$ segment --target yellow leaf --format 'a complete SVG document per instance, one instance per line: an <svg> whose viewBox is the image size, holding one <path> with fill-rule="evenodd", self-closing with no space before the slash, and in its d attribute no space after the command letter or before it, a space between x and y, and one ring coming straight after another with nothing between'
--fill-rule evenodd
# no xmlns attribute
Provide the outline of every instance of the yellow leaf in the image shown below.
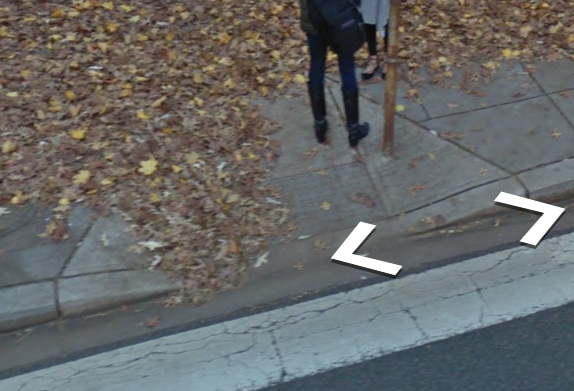
<svg viewBox="0 0 574 391"><path fill-rule="evenodd" d="M9 154L14 152L17 150L17 146L13 141L7 140L9 141L5 141L2 146L2 152L5 154Z"/></svg>
<svg viewBox="0 0 574 391"><path fill-rule="evenodd" d="M305 76L301 75L302 74L298 74L294 77L294 81L300 84L302 84L306 83L306 79Z"/></svg>
<svg viewBox="0 0 574 391"><path fill-rule="evenodd" d="M151 107L155 108L160 106L167 98L165 96L158 99L151 104Z"/></svg>
<svg viewBox="0 0 574 391"><path fill-rule="evenodd" d="M74 60L75 61L72 61L69 65L70 68L74 68L75 69L79 68L79 64L78 62Z"/></svg>
<svg viewBox="0 0 574 391"><path fill-rule="evenodd" d="M27 78L31 75L31 71L26 69L25 69L21 71L21 75L25 78Z"/></svg>
<svg viewBox="0 0 574 391"><path fill-rule="evenodd" d="M278 60L279 58L280 60L281 55L279 51L275 50L274 49L271 53L272 57Z"/></svg>
<svg viewBox="0 0 574 391"><path fill-rule="evenodd" d="M193 100L193 101L198 107L202 107L204 103L203 99L199 98L200 97L195 97Z"/></svg>
<svg viewBox="0 0 574 391"><path fill-rule="evenodd" d="M11 92L10 92L5 95L9 97L11 98L14 98L19 96L19 93L15 91Z"/></svg>
<svg viewBox="0 0 574 391"><path fill-rule="evenodd" d="M235 87L236 84L235 83L231 77L224 82L224 86L227 88L231 89Z"/></svg>
<svg viewBox="0 0 574 391"><path fill-rule="evenodd" d="M106 186L110 185L114 182L112 180L108 179L103 179L100 183L102 184L100 185Z"/></svg>
<svg viewBox="0 0 574 391"><path fill-rule="evenodd" d="M162 130L162 131L164 134L169 135L173 133L173 130L171 128L167 127Z"/></svg>
<svg viewBox="0 0 574 391"><path fill-rule="evenodd" d="M91 175L90 171L86 170L81 170L78 174L74 176L73 181L76 184L86 184L89 180L91 176Z"/></svg>
<svg viewBox="0 0 574 391"><path fill-rule="evenodd" d="M202 77L200 73L195 73L193 77L194 83L198 84L202 84L203 82L203 81Z"/></svg>
<svg viewBox="0 0 574 391"><path fill-rule="evenodd" d="M549 29L549 33L552 34L556 34L563 26L563 25L560 21L559 23L555 25L550 27Z"/></svg>
<svg viewBox="0 0 574 391"><path fill-rule="evenodd" d="M9 34L9 32L6 26L2 26L0 29L0 37L7 37Z"/></svg>
<svg viewBox="0 0 574 391"><path fill-rule="evenodd" d="M401 112L405 111L405 107L402 105L396 105L396 109L395 107L396 112Z"/></svg>
<svg viewBox="0 0 574 391"><path fill-rule="evenodd" d="M321 209L325 211L329 211L331 208L331 204L328 202L324 201L321 205Z"/></svg>
<svg viewBox="0 0 574 391"><path fill-rule="evenodd" d="M173 41L175 37L175 35L171 31L166 34L165 39L168 41Z"/></svg>
<svg viewBox="0 0 574 391"><path fill-rule="evenodd" d="M137 118L146 121L148 120L152 117L144 112L146 111L141 110L140 109L137 113Z"/></svg>
<svg viewBox="0 0 574 391"><path fill-rule="evenodd" d="M66 198L63 198L59 200L59 205L61 206L65 206L70 204L70 200Z"/></svg>
<svg viewBox="0 0 574 391"><path fill-rule="evenodd" d="M161 202L161 197L160 195L156 193L152 193L150 196L150 202L153 203L157 203Z"/></svg>
<svg viewBox="0 0 574 391"><path fill-rule="evenodd" d="M97 45L100 49L101 50L104 52L106 52L107 51L109 47L108 43L104 42L98 42Z"/></svg>
<svg viewBox="0 0 574 391"><path fill-rule="evenodd" d="M149 175L153 174L156 170L158 166L158 161L153 158L149 159L150 160L140 162L140 166L141 166L138 170L138 172L142 173L144 175Z"/></svg>
<svg viewBox="0 0 574 391"><path fill-rule="evenodd" d="M87 129L79 129L71 131L71 136L76 140L81 140L85 138L86 130Z"/></svg>
<svg viewBox="0 0 574 391"><path fill-rule="evenodd" d="M112 1L107 1L102 4L102 7L107 10L112 10L114 9L114 5Z"/></svg>
<svg viewBox="0 0 574 391"><path fill-rule="evenodd" d="M129 89L125 89L121 91L120 96L121 97L128 97L132 95L133 95L133 90Z"/></svg>
<svg viewBox="0 0 574 391"><path fill-rule="evenodd" d="M138 82L144 82L148 80L148 78L146 77L139 76L134 79Z"/></svg>
<svg viewBox="0 0 574 391"><path fill-rule="evenodd" d="M138 34L137 38L139 42L144 42L149 40L149 37L145 35L139 34Z"/></svg>
<svg viewBox="0 0 574 391"><path fill-rule="evenodd" d="M174 173L178 173L182 171L182 168L176 165L174 165L172 166L172 170Z"/></svg>
<svg viewBox="0 0 574 391"><path fill-rule="evenodd" d="M52 17L55 18L61 18L65 16L65 12L59 8L52 13Z"/></svg>
<svg viewBox="0 0 574 391"><path fill-rule="evenodd" d="M76 94L72 91L71 90L67 90L66 92L65 90L65 95L68 100L74 100L76 98Z"/></svg>
<svg viewBox="0 0 574 391"><path fill-rule="evenodd" d="M23 193L21 190L17 190L15 193L14 197L11 199L11 203L14 204L21 204L23 200Z"/></svg>
<svg viewBox="0 0 574 391"><path fill-rule="evenodd" d="M267 87L265 86L261 86L260 89L260 91L263 96L267 96L269 93L269 91Z"/></svg>
<svg viewBox="0 0 574 391"><path fill-rule="evenodd" d="M120 4L120 8L125 12L128 13L132 11L132 8L130 6L122 4L121 6Z"/></svg>
<svg viewBox="0 0 574 391"><path fill-rule="evenodd" d="M112 33L116 31L117 31L118 27L119 26L115 23L111 22L106 25L106 29L107 31Z"/></svg>

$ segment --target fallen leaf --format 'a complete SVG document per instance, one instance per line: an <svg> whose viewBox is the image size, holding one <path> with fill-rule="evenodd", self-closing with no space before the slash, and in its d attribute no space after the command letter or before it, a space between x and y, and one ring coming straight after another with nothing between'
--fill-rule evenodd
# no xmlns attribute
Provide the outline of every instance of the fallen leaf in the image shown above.
<svg viewBox="0 0 574 391"><path fill-rule="evenodd" d="M5 154L10 154L16 151L17 150L17 146L13 141L9 140L7 141L5 141L2 146L2 152Z"/></svg>
<svg viewBox="0 0 574 391"><path fill-rule="evenodd" d="M150 159L145 161L140 162L140 167L137 171L141 173L144 175L148 176L154 173L157 169L159 162L153 158Z"/></svg>
<svg viewBox="0 0 574 391"><path fill-rule="evenodd" d="M326 170L321 170L316 173L321 176L325 176L329 174L328 173Z"/></svg>
<svg viewBox="0 0 574 391"><path fill-rule="evenodd" d="M447 103L447 107L451 109L457 108L460 105L452 103Z"/></svg>
<svg viewBox="0 0 574 391"><path fill-rule="evenodd" d="M558 138L562 137L562 133L557 130L559 129L551 129L550 132L553 138Z"/></svg>
<svg viewBox="0 0 574 391"><path fill-rule="evenodd" d="M409 167L411 168L415 168L418 167L419 163L422 161L423 157L424 156L417 156L413 161L409 163Z"/></svg>
<svg viewBox="0 0 574 391"><path fill-rule="evenodd" d="M431 161L434 161L436 158L435 154L431 152L430 151L427 155Z"/></svg>
<svg viewBox="0 0 574 391"><path fill-rule="evenodd" d="M419 191L424 189L425 187L422 185L414 185L409 188L409 192L410 192L412 196L416 196Z"/></svg>
<svg viewBox="0 0 574 391"><path fill-rule="evenodd" d="M54 242L59 242L67 237L68 227L65 221L61 220L53 220L47 225L45 230L46 234L50 236Z"/></svg>
<svg viewBox="0 0 574 391"><path fill-rule="evenodd" d="M86 170L82 170L77 174L75 175L72 182L78 185L82 185L87 183L91 177L91 175L90 171Z"/></svg>
<svg viewBox="0 0 574 391"><path fill-rule="evenodd" d="M266 252L266 253L258 257L254 265L254 268L258 268L262 266L264 264L268 263L268 259L267 258L269 254L269 252Z"/></svg>
<svg viewBox="0 0 574 391"><path fill-rule="evenodd" d="M313 157L318 153L318 149L316 148L312 148L312 149L305 153L304 155L305 159L309 159Z"/></svg>
<svg viewBox="0 0 574 391"><path fill-rule="evenodd" d="M325 202L322 202L321 206L320 206L322 210L327 211L329 211L331 208L331 204L329 202L323 201Z"/></svg>
<svg viewBox="0 0 574 391"><path fill-rule="evenodd" d="M314 250L318 252L324 251L324 250L328 249L327 245L325 241L317 240L314 243Z"/></svg>
<svg viewBox="0 0 574 391"><path fill-rule="evenodd" d="M160 322L160 317L158 316L157 316L150 318L147 322L147 327L150 328L156 327Z"/></svg>
<svg viewBox="0 0 574 391"><path fill-rule="evenodd" d="M83 140L85 137L86 133L86 129L79 129L71 131L71 136L76 140Z"/></svg>
<svg viewBox="0 0 574 391"><path fill-rule="evenodd" d="M406 106L398 104L400 105L396 105L395 110L399 113L405 111L405 107Z"/></svg>
<svg viewBox="0 0 574 391"><path fill-rule="evenodd" d="M351 197L351 200L356 203L362 204L370 208L374 207L376 204L372 198L368 195L362 192L354 192Z"/></svg>
<svg viewBox="0 0 574 391"><path fill-rule="evenodd" d="M295 269L299 271L303 270L304 268L304 264L300 262L297 262L294 266Z"/></svg>
<svg viewBox="0 0 574 391"><path fill-rule="evenodd" d="M140 242L139 241L139 245L151 251L167 246L167 244L151 240L150 241Z"/></svg>

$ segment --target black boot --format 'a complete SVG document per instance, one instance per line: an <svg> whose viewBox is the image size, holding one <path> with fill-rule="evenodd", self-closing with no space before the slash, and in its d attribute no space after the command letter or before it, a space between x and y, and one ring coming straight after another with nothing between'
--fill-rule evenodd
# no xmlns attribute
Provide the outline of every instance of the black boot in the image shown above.
<svg viewBox="0 0 574 391"><path fill-rule="evenodd" d="M354 149L358 144L358 142L369 134L370 128L369 124L365 122L361 124L359 122L359 98L358 89L352 90L347 90L343 89L344 104L347 121L347 129L349 134L348 138L350 146Z"/></svg>
<svg viewBox="0 0 574 391"><path fill-rule="evenodd" d="M322 144L326 142L326 134L328 130L328 123L326 119L326 105L324 91L324 87L319 88L313 87L308 82L309 97L310 97L313 114L315 120L314 125L315 134L318 142Z"/></svg>

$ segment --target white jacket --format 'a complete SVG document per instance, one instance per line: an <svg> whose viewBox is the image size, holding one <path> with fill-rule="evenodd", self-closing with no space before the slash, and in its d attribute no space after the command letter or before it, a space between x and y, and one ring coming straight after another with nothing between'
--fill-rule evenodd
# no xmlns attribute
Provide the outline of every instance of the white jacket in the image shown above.
<svg viewBox="0 0 574 391"><path fill-rule="evenodd" d="M376 25L381 37L385 37L385 27L388 22L390 5L390 0L362 0L361 10L365 24Z"/></svg>

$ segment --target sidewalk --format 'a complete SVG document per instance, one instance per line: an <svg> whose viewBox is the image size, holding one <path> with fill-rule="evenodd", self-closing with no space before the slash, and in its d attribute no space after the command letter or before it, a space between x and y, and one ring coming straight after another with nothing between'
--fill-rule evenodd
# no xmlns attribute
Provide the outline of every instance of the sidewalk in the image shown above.
<svg viewBox="0 0 574 391"><path fill-rule="evenodd" d="M258 267L279 263L288 268L303 267L306 261L333 251L361 220L378 226L365 248L376 246L377 238L411 234L502 211L493 201L501 191L521 196L550 201L569 196L574 190L573 170L574 166L574 101L569 90L574 91L573 62L541 63L532 75L520 64L502 65L494 79L473 97L456 88L446 88L423 81L409 87L416 90L418 101L407 99L407 85L400 85L397 104L405 110L398 113L395 127L396 159L382 157L383 89L379 83L362 87L361 118L371 123L371 135L359 146L366 161L358 162L350 153L343 124L342 102L337 76L332 76L328 97L331 143L327 148L317 145L312 132L312 120L305 90L274 102L260 102L264 113L284 126L275 136L282 153L272 167L271 184L281 190L282 198L268 201L286 203L296 224L290 235L272 243L268 254L255 262ZM0 219L0 332L100 310L177 291L180 285L170 281L159 271L149 272L150 260L147 255L128 252L134 240L126 230L130 226L117 215L92 221L89 211L76 210L70 220L69 238L58 243L36 236L44 231L47 215L31 207L9 209ZM462 82L463 74L455 72L452 87Z"/></svg>

